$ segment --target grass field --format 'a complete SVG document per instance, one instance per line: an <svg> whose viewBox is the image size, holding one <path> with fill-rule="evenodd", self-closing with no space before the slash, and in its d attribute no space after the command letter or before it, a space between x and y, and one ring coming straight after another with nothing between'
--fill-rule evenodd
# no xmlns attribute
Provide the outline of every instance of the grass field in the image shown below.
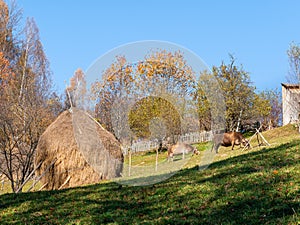
<svg viewBox="0 0 300 225"><path fill-rule="evenodd" d="M228 148L221 148L214 161L206 170L199 170L198 164L201 156L193 156L181 170L174 174L171 178L159 183L148 186L123 186L118 183L109 181L94 185L56 191L46 191L27 193L0 195L0 224L300 224L300 162L300 136L292 126L288 126L263 133L271 146L267 147L258 147L255 139L252 144L254 149L243 151L239 149L232 151ZM135 160L136 165L148 163L145 157L138 156ZM156 179L155 175L146 179ZM149 153L146 157L153 157Z"/></svg>

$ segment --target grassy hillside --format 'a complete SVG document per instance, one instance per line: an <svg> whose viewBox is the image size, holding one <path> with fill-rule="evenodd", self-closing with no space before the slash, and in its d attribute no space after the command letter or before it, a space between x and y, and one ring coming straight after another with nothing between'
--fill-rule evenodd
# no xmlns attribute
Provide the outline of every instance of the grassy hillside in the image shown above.
<svg viewBox="0 0 300 225"><path fill-rule="evenodd" d="M256 147L251 150L243 151L239 149L232 151L228 148L222 148L215 161L207 170L199 171L198 167L191 164L197 162L197 157L193 157L189 165L171 178L161 183L144 187L135 187L121 186L117 183L109 182L88 186L58 191L49 191L15 194L0 195L0 224L102 224L106 223L115 224L246 224L300 224L300 162L300 140L299 136L292 126L288 126L264 133L265 138L273 145L269 147Z"/></svg>

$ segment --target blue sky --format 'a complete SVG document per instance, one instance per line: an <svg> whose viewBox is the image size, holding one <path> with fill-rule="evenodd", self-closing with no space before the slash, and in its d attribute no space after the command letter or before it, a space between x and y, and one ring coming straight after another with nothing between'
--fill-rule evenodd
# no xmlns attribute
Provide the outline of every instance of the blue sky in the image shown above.
<svg viewBox="0 0 300 225"><path fill-rule="evenodd" d="M64 89L64 81L68 81L78 67L86 70L99 56L116 47L131 42L146 40L159 40L172 42L188 48L198 55L210 68L214 65L219 66L222 61L229 63L229 53L237 59L237 65L242 64L244 69L249 72L251 79L259 90L280 88L280 83L285 81L285 77L288 72L288 60L286 52L291 42L300 43L300 1L273 1L269 0L261 1L248 1L228 0L224 1L194 0L164 0L140 1L128 0L124 1L110 0L103 1L89 0L82 1L60 0L45 1L29 0L17 0L19 7L23 9L24 18L33 16L39 28L42 42L51 65L54 81L58 89Z"/></svg>

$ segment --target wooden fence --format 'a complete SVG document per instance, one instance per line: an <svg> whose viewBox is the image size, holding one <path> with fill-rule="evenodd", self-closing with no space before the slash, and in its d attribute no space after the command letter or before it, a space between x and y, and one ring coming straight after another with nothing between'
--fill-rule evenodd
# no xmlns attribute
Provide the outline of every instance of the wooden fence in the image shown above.
<svg viewBox="0 0 300 225"><path fill-rule="evenodd" d="M180 142L186 143L190 144L199 143L210 141L212 140L212 131L204 132L206 131L202 132L198 132L188 133L177 137L175 138ZM157 141L141 141L133 143L131 146L123 146L122 149L124 155L128 155L128 151L130 150L132 154L140 152L145 152L150 151L150 150L159 148L159 142Z"/></svg>
<svg viewBox="0 0 300 225"><path fill-rule="evenodd" d="M190 133L179 136L178 141L181 142L190 144L199 143L210 141L212 140L212 131L205 132L205 131L203 132L198 132Z"/></svg>

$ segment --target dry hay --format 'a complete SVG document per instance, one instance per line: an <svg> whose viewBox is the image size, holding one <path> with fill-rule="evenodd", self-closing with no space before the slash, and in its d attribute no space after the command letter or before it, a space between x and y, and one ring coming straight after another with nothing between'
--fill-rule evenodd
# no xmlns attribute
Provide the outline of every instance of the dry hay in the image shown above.
<svg viewBox="0 0 300 225"><path fill-rule="evenodd" d="M73 107L71 111L68 110L62 113L46 130L41 137L37 147L34 165L37 166L41 161L41 165L36 171L37 176L42 175L50 164L55 162L41 179L42 185L45 185L44 188L49 190L54 189L58 189L63 186L64 188L96 183L101 180L119 177L122 171L124 160L120 145L113 135L100 126L84 112Z"/></svg>

